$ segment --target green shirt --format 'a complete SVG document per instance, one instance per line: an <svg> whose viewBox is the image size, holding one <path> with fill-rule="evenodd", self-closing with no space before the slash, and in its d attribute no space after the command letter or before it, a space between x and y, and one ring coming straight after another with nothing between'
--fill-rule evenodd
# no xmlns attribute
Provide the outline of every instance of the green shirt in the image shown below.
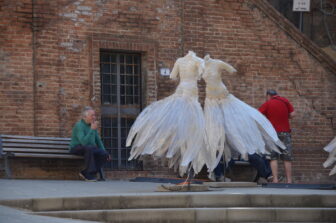
<svg viewBox="0 0 336 223"><path fill-rule="evenodd" d="M106 150L98 134L98 131L96 130L91 129L90 125L85 122L84 120L79 120L75 125L72 131L72 135L70 144L70 148L74 148L78 145L89 146L95 146L101 149L102 149Z"/></svg>

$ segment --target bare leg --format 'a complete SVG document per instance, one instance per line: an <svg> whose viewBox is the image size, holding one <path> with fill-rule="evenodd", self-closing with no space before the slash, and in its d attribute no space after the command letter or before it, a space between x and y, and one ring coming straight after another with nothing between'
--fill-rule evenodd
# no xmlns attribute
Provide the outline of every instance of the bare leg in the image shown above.
<svg viewBox="0 0 336 223"><path fill-rule="evenodd" d="M286 174L287 183L292 183L292 165L291 161L284 161L284 165Z"/></svg>
<svg viewBox="0 0 336 223"><path fill-rule="evenodd" d="M277 183L279 182L278 179L278 161L276 160L271 160L270 163L271 168L273 176L273 183Z"/></svg>

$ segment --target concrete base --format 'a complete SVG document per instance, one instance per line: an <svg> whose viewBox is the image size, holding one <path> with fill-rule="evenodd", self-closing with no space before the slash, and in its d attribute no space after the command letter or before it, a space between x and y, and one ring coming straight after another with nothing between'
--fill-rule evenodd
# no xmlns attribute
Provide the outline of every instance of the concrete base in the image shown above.
<svg viewBox="0 0 336 223"><path fill-rule="evenodd" d="M202 222L269 222L332 222L336 217L336 208L283 208L167 208L163 209L137 209L115 210L103 210L81 211L66 211L42 212L34 213L39 215L86 220L108 222L154 222L181 222L185 223Z"/></svg>
<svg viewBox="0 0 336 223"><path fill-rule="evenodd" d="M210 187L211 188L229 188L246 187L258 187L257 183L253 182L207 182L203 183L203 184Z"/></svg>
<svg viewBox="0 0 336 223"><path fill-rule="evenodd" d="M185 185L184 185L164 184L159 186L158 186L156 191L159 192L194 192L209 191L209 187L206 185L195 184Z"/></svg>
<svg viewBox="0 0 336 223"><path fill-rule="evenodd" d="M30 180L0 180L0 205L19 208L28 210L32 214L83 220L92 220L102 222L225 222L266 222L270 223L275 222L335 222L336 216L336 190L273 189L257 187L234 187L203 192L153 192L160 184L119 181L108 181L95 183L80 181L52 181ZM26 215L23 211L5 211L13 209L4 207L2 212L0 207L0 222L12 223L41 222L45 219L44 223L55 222L76 222L65 220L61 221L43 217ZM169 185L173 188L180 188L183 186ZM206 185L194 185L198 187L209 187Z"/></svg>
<svg viewBox="0 0 336 223"><path fill-rule="evenodd" d="M12 208L5 207L0 205L0 222L3 223L98 223L100 222L93 221L77 220L66 218L58 218L45 216L35 215L30 214L23 211Z"/></svg>

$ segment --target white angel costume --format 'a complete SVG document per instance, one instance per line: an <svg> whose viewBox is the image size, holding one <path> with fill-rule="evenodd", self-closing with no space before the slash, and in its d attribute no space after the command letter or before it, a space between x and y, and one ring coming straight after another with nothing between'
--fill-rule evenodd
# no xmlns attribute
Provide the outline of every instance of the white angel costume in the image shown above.
<svg viewBox="0 0 336 223"><path fill-rule="evenodd" d="M330 172L329 175L330 176L334 174L336 174L336 137L325 147L324 148L325 151L329 152L329 155L327 159L323 164L323 165L325 168L329 167L335 163L335 165Z"/></svg>
<svg viewBox="0 0 336 223"><path fill-rule="evenodd" d="M200 104L198 101L198 93L197 80L199 80L203 71L203 60L196 56L194 52L189 51L187 55L177 60L169 77L175 79L180 78L180 82L174 94L161 100L154 102L143 110L137 118L130 130L127 140L126 146L132 146L129 160L137 158L141 155L150 155L161 158L165 157L170 160L170 167L179 167L180 175L183 175L191 164L195 173L199 172L205 163L203 154L206 149L204 145L205 131L205 124L203 112Z"/></svg>
<svg viewBox="0 0 336 223"><path fill-rule="evenodd" d="M206 131L208 139L209 162L208 169L210 171L216 167L224 152L225 161L231 160L231 149L238 151L244 159L247 159L247 155L256 153L261 154L268 153L268 150L273 150L279 152L277 147L286 148L279 139L275 130L267 118L257 110L237 98L233 95L229 93L222 81L221 75L224 70L232 73L237 71L232 66L220 60L212 59L208 56L204 57L205 69L203 77L206 83L206 96L204 110L206 125Z"/></svg>

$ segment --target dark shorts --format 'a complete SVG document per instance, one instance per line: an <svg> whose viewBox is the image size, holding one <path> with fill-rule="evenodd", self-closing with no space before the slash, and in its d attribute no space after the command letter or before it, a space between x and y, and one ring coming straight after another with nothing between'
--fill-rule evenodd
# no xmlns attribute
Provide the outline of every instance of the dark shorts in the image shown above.
<svg viewBox="0 0 336 223"><path fill-rule="evenodd" d="M283 149L279 150L283 153L279 154L276 152L271 152L271 160L280 160L278 159L285 161L292 161L294 160L292 151L291 134L288 132L281 132L277 133L279 138L284 144L286 147L286 149Z"/></svg>

